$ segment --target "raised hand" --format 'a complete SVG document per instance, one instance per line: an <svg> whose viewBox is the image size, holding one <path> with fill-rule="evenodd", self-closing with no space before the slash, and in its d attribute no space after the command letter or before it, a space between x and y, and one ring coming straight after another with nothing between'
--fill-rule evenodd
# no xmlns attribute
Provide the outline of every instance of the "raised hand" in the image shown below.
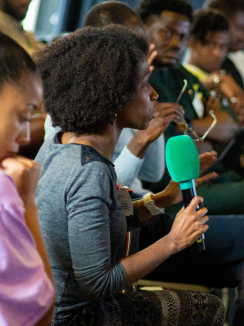
<svg viewBox="0 0 244 326"><path fill-rule="evenodd" d="M168 126L171 121L182 121L182 119L184 115L184 111L181 105L180 105L176 103L157 103L157 108L155 112L155 118L151 120L149 126L144 132L148 134L149 135L150 133L150 137L151 141L153 141L157 139L165 130Z"/></svg>
<svg viewBox="0 0 244 326"><path fill-rule="evenodd" d="M151 120L147 129L143 130L138 130L127 146L130 151L136 156L142 158L145 154L146 150L150 144L156 140L165 130L169 124L173 119L181 119L184 114L183 107L176 103L157 103L157 108L154 112L155 114L155 118Z"/></svg>

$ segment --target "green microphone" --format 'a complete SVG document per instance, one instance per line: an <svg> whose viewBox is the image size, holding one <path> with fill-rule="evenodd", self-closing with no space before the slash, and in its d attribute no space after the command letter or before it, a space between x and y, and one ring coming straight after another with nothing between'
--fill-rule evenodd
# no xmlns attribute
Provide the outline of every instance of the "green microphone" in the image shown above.
<svg viewBox="0 0 244 326"><path fill-rule="evenodd" d="M198 152L195 144L191 137L184 135L172 137L167 141L166 148L166 164L170 175L174 182L179 182L182 193L183 200L183 204L185 208L190 204L192 198L196 196L195 179L199 177L200 164ZM199 238L196 243L197 249L199 251L205 251L204 233ZM197 210L200 208L197 206Z"/></svg>

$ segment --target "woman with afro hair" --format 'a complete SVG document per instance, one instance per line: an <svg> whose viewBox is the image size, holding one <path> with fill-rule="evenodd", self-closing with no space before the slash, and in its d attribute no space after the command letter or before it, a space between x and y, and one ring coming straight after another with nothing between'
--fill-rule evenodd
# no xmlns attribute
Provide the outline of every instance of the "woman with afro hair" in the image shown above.
<svg viewBox="0 0 244 326"><path fill-rule="evenodd" d="M147 61L148 45L144 38L131 32L123 26L111 25L104 28L85 28L78 30L46 47L36 58L43 79L45 109L50 115L55 126L61 127L61 131L48 138L35 158L42 166L42 172L38 183L36 199L43 236L50 258L56 289L55 313L53 317L52 326L75 325L204 325L223 325L224 313L223 303L216 297L209 294L183 291L131 292L125 290L147 274L173 254L191 245L203 233L208 229L207 223L206 207L196 211L197 205L202 205L203 201L202 197L195 197L187 209L182 209L177 215L175 221L169 234L144 250L130 256L118 254L120 246L125 239L127 230L144 224L152 215L159 214L160 208L171 204L172 199L168 195L167 190L156 195L150 194L151 207L149 209L144 198L132 203L126 189L117 185L116 174L112 160L114 148L123 128L145 129L154 117L158 95L148 82L150 72Z"/></svg>

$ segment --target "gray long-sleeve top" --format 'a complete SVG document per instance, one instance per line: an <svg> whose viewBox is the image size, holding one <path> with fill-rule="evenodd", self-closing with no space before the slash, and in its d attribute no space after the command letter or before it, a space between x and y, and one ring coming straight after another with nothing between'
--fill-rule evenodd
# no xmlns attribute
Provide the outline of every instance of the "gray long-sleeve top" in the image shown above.
<svg viewBox="0 0 244 326"><path fill-rule="evenodd" d="M42 232L49 256L53 273L56 289L56 315L61 316L68 315L72 310L89 302L98 300L122 290L126 287L127 276L123 265L115 260L119 248L125 238L127 229L126 220L117 197L116 176L113 164L104 158L89 146L74 144L60 145L57 134L50 137L45 141L35 160L42 165L42 171L37 189L36 198Z"/></svg>

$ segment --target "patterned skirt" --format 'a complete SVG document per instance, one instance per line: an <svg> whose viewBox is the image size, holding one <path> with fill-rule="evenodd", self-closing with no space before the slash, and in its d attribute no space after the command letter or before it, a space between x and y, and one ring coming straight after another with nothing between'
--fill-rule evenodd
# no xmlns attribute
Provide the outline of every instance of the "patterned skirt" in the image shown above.
<svg viewBox="0 0 244 326"><path fill-rule="evenodd" d="M132 292L121 294L117 294L98 301L88 306L77 311L69 318L53 320L51 326L133 326L211 326L224 326L225 310L223 304L219 298L211 294L191 291L175 290L163 290L150 292L144 291Z"/></svg>

